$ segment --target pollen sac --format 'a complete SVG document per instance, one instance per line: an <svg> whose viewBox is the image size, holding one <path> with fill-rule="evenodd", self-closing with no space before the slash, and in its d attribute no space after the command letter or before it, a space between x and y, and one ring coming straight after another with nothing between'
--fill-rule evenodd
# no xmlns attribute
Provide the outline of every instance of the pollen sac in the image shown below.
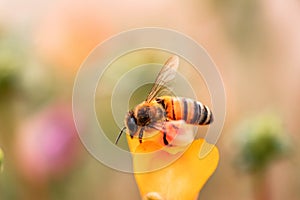
<svg viewBox="0 0 300 200"><path fill-rule="evenodd" d="M164 150L172 154L177 154L178 152L182 152L186 150L190 144L194 141L196 133L196 127L188 124L186 124L184 120L178 120L176 121L171 121L166 123L165 125L167 137L168 142L169 140L169 145Z"/></svg>
<svg viewBox="0 0 300 200"><path fill-rule="evenodd" d="M194 141L195 135L195 127L190 125L186 124L184 120L180 120L176 121L173 121L166 123L166 127L167 137L169 139L171 147L172 146L185 146L189 144Z"/></svg>

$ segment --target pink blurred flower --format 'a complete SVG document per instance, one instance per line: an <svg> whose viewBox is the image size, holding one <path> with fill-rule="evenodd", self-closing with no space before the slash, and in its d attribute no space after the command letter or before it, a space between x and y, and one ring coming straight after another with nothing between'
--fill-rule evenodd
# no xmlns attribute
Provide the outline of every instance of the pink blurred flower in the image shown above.
<svg viewBox="0 0 300 200"><path fill-rule="evenodd" d="M45 181L62 177L65 174L75 165L79 157L79 148L80 150L79 142L73 120L71 110L65 105L54 105L39 113L33 118L23 124L20 128L16 143L16 152L21 173L28 179L37 182Z"/></svg>

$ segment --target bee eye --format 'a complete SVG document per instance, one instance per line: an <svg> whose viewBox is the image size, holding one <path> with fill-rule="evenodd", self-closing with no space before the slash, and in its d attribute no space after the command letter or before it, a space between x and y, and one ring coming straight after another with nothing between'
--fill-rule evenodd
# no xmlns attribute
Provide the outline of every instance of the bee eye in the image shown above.
<svg viewBox="0 0 300 200"><path fill-rule="evenodd" d="M129 130L130 135L132 136L136 133L137 129L137 126L135 118L133 116L129 116L131 117L128 117L127 122L127 127Z"/></svg>

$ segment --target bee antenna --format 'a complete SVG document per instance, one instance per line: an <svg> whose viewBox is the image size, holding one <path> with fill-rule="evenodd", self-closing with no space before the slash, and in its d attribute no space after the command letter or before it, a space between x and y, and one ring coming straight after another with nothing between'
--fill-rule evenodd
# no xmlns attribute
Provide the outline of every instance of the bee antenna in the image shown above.
<svg viewBox="0 0 300 200"><path fill-rule="evenodd" d="M127 127L123 127L120 132L115 142L116 146L120 138L123 133L123 132L126 128Z"/></svg>

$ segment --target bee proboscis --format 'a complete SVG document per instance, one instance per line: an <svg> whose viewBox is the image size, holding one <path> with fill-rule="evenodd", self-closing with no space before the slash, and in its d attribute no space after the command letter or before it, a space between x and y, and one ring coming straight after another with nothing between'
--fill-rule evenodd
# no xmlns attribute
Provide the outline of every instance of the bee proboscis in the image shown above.
<svg viewBox="0 0 300 200"><path fill-rule="evenodd" d="M152 88L145 101L139 104L133 109L128 112L125 117L125 127L120 132L115 143L117 144L124 130L127 129L131 138L138 137L140 143L142 143L144 133L154 129L160 131L163 135L162 139L164 145L169 145L170 143L167 138L168 133L166 127L172 126L176 126L174 122L182 120L187 124L196 125L207 125L213 122L213 115L210 109L205 105L198 101L188 98L165 95L161 95L166 88L167 83L174 79L179 63L179 58L176 56L171 56L166 62L158 74L158 75Z"/></svg>

